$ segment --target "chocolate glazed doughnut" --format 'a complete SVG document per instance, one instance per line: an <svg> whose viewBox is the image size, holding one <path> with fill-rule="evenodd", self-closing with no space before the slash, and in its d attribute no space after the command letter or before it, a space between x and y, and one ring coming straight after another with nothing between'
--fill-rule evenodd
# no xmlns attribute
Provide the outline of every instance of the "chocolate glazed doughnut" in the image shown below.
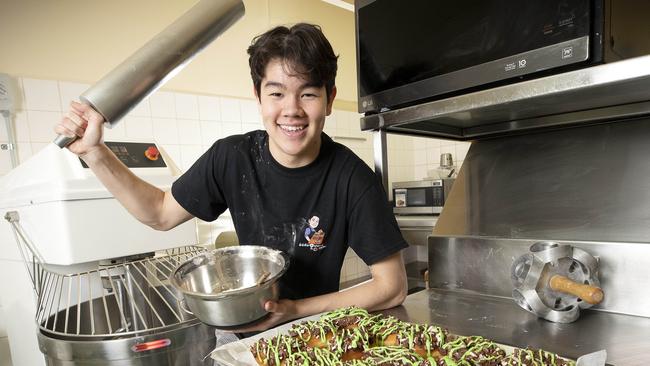
<svg viewBox="0 0 650 366"><path fill-rule="evenodd" d="M446 342L448 335L447 331L437 326L407 323L401 323L401 325L388 334L378 343L384 346L400 347L412 350L422 357L426 358L431 357L435 359L439 359L444 351L442 349L443 344Z"/></svg>
<svg viewBox="0 0 650 366"><path fill-rule="evenodd" d="M279 335L268 340L262 338L253 345L251 346L250 350L259 366L282 366L286 365L285 360L290 359L293 354L300 352L306 348L303 341L302 343L298 338L286 335Z"/></svg>
<svg viewBox="0 0 650 366"><path fill-rule="evenodd" d="M359 323L371 317L369 313L364 309L356 307L349 307L332 311L322 316L321 320L330 322L339 329L346 329L353 328L357 327Z"/></svg>
<svg viewBox="0 0 650 366"><path fill-rule="evenodd" d="M442 358L438 359L437 366L462 365L501 366L501 362L506 356L506 352L495 343L489 340L479 336L472 336L468 337L460 336L442 346Z"/></svg>
<svg viewBox="0 0 650 366"><path fill-rule="evenodd" d="M290 336L297 338L304 342L309 348L328 348L332 338L334 338L337 332L337 328L330 322L325 320L321 320L317 321L308 321L293 325L291 329L288 332Z"/></svg>

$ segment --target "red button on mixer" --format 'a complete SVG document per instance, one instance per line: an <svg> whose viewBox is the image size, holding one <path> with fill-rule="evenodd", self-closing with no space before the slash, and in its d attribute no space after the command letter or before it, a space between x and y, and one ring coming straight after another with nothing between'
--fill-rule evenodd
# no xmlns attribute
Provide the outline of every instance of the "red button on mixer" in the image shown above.
<svg viewBox="0 0 650 366"><path fill-rule="evenodd" d="M147 159L154 161L158 159L160 154L159 150L154 146L149 146L151 147L148 147L144 154Z"/></svg>

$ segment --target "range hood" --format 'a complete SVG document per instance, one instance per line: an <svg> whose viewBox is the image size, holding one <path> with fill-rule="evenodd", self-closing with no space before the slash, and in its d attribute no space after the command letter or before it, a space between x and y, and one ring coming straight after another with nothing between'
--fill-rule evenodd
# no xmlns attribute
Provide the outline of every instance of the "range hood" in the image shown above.
<svg viewBox="0 0 650 366"><path fill-rule="evenodd" d="M462 95L362 117L361 130L380 130L396 133L460 140L476 140L518 133L529 133L537 130L607 122L617 119L634 117L650 114L650 55L601 65Z"/></svg>

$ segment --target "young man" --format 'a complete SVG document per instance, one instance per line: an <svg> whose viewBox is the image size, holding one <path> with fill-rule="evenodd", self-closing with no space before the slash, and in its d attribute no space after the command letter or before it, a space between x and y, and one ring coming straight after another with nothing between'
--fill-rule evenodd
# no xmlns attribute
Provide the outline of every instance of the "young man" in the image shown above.
<svg viewBox="0 0 650 366"><path fill-rule="evenodd" d="M82 158L119 201L140 221L158 230L168 230L193 217L213 221L228 208L231 212L240 243L267 246L282 250L291 256L290 268L280 281L280 300L267 302L264 307L272 314L261 322L238 332L266 329L286 321L354 304L374 311L400 305L406 296L406 277L400 251L407 246L400 233L380 182L365 163L344 146L334 142L322 132L326 116L330 114L336 91L335 82L337 57L318 26L298 24L290 28L277 27L255 38L248 50L255 95L259 103L265 129L219 140L184 174L173 185L171 191L164 192L139 179L123 166L102 141L102 117L87 105L73 103L69 113L54 130L60 134L81 137L67 148ZM372 279L356 287L339 291L340 271L348 245L370 266Z"/></svg>

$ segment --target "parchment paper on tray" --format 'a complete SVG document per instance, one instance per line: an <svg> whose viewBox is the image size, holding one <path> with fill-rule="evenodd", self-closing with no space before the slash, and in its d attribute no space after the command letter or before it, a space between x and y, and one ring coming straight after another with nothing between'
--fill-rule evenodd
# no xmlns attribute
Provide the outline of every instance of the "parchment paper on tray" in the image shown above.
<svg viewBox="0 0 650 366"><path fill-rule="evenodd" d="M217 347L211 354L212 359L216 361L218 365L229 366L256 366L257 364L253 356L250 351L250 346L254 344L259 338L270 338L280 334L286 333L293 325L304 321L313 320L318 320L322 314L318 314L307 317L298 319L293 321L271 329L251 337Z"/></svg>

